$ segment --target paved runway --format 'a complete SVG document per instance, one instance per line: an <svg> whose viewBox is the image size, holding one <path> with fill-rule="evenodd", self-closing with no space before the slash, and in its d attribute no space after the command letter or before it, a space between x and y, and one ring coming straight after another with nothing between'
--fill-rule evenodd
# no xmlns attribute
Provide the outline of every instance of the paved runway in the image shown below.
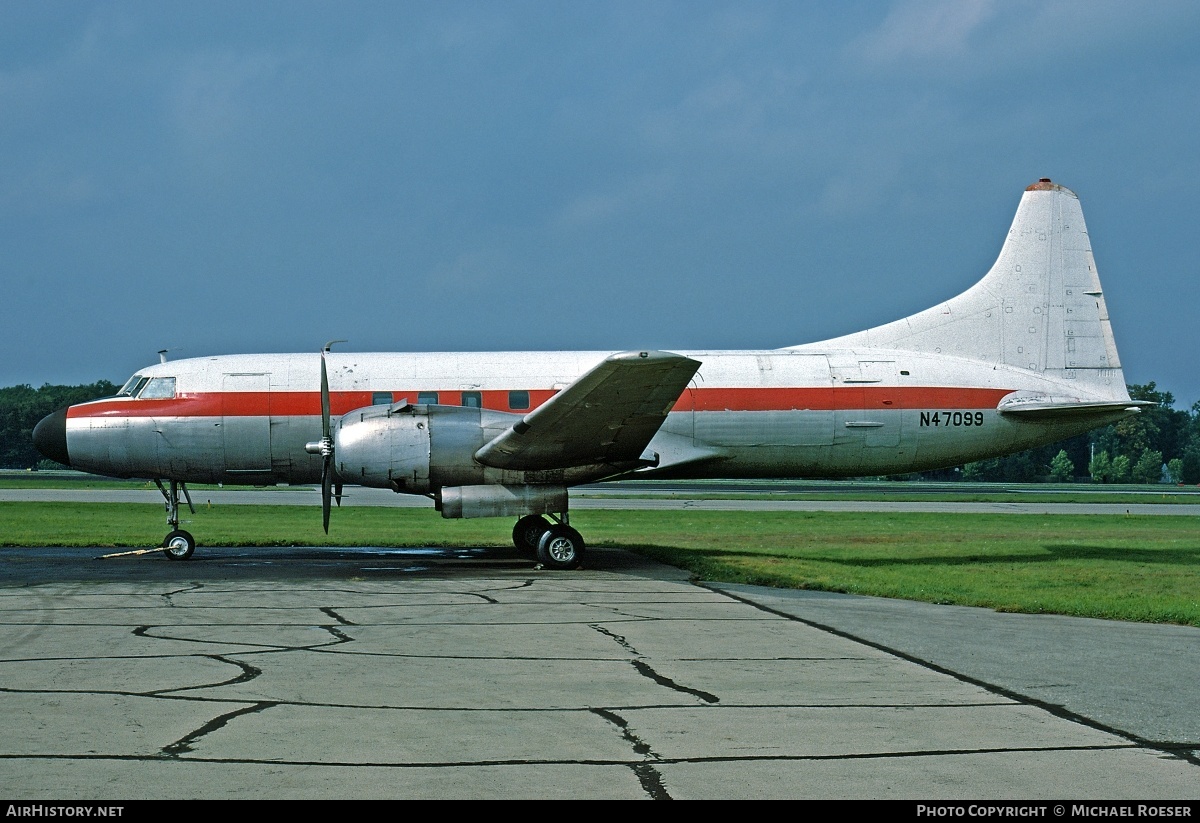
<svg viewBox="0 0 1200 823"><path fill-rule="evenodd" d="M28 800L479 798L664 799L1151 800L1196 811L1200 782L1197 688L1200 630L1021 615L827 594L695 585L680 571L617 550L593 549L585 570L541 572L511 549L208 549L188 563L171 563L159 553L98 561L99 549L0 549L0 795Z"/></svg>

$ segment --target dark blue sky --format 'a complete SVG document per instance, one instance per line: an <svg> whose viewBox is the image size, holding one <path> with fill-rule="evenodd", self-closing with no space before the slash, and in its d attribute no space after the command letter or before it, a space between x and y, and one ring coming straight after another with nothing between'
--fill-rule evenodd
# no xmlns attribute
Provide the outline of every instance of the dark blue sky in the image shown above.
<svg viewBox="0 0 1200 823"><path fill-rule="evenodd" d="M1193 2L927 0L923 2L253 2L4 2L0 4L0 314L5 343L0 385L122 381L166 347L173 358L245 351L315 351L328 339L347 338L344 350L421 350L774 348L833 337L921 310L974 284L995 259L1024 187L1044 175L1080 194L1128 382L1157 382L1184 409L1200 399L1200 288L1195 237L1200 210L1200 4Z"/></svg>

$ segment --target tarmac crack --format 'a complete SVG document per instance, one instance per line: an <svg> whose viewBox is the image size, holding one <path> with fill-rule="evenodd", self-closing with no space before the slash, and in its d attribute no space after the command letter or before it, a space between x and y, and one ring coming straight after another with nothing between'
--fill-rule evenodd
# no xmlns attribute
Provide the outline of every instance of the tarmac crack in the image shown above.
<svg viewBox="0 0 1200 823"><path fill-rule="evenodd" d="M356 625L355 623L337 613L333 607L320 607L319 611L325 614L339 623L350 626Z"/></svg>
<svg viewBox="0 0 1200 823"><path fill-rule="evenodd" d="M322 629L331 635L334 640L327 642L299 645L293 645L274 643L264 644L239 641L235 644L250 649L256 653L298 651L319 651L329 647L355 642L354 638L340 631L334 626L318 625L314 628ZM167 630L179 627L148 624L134 628L132 632L134 636L155 640L169 640L173 642L209 645L210 641L199 638L183 637L164 634L154 634L154 630Z"/></svg>
<svg viewBox="0 0 1200 823"><path fill-rule="evenodd" d="M185 756L196 741L239 716L261 712L277 705L268 701L225 714L207 723L195 732L164 748L161 755L148 755L88 753L0 753L0 760L159 761L166 755L181 762L309 767L318 766L353 768L429 769L472 767L561 765L624 766L638 773L639 777L653 775L652 782L659 779L658 767L681 764L822 762L886 760L966 755L1136 750L1140 747L1130 744L1069 746L986 747L959 749L917 749L913 750L832 754L727 755L663 757L652 761L605 758L529 758L513 759L493 758L474 760L424 760L402 761L330 759L322 760L245 757ZM660 799L671 799L664 790Z"/></svg>
<svg viewBox="0 0 1200 823"><path fill-rule="evenodd" d="M636 754L656 760L661 759L651 746L632 731L627 720L616 713L605 709L591 709L593 713L611 723L619 729L624 740L630 743ZM666 789L661 774L653 763L644 761L630 766L643 789L653 799L672 799Z"/></svg>
<svg viewBox="0 0 1200 823"><path fill-rule="evenodd" d="M1037 707L1057 717L1129 740L1134 746L1156 750L1169 757L1200 765L1194 747L1158 742L1104 723L1069 709L1062 705L1038 698L1020 691L959 672L928 659L820 622L788 613L775 608L754 602L737 594L700 583L702 588L719 592L757 609L884 652L936 672L981 688L1019 704Z"/></svg>
<svg viewBox="0 0 1200 823"><path fill-rule="evenodd" d="M715 695L702 690L684 686L657 672L647 663L643 660L631 660L632 664L638 672L652 680L656 683L679 692L692 695L710 704L719 703L719 698Z"/></svg>
<svg viewBox="0 0 1200 823"><path fill-rule="evenodd" d="M195 593L204 589L204 584L197 583L191 586L170 591L164 592L159 596L164 600L168 606L173 607L175 606L173 599L175 595Z"/></svg>
<svg viewBox="0 0 1200 823"><path fill-rule="evenodd" d="M592 624L592 628L602 634L614 640L630 653L635 655L639 654L635 647L630 644L624 636L616 634L602 626Z"/></svg>
<svg viewBox="0 0 1200 823"><path fill-rule="evenodd" d="M488 595L478 592L473 591L463 592L466 596L478 598L489 604L498 605L500 601Z"/></svg>
<svg viewBox="0 0 1200 823"><path fill-rule="evenodd" d="M218 688L244 683L254 680L262 674L262 670L256 667L244 662L227 658L221 655L202 655L200 656L223 664L235 666L241 670L241 674L228 680L215 683L205 683L168 689L156 690L144 693L148 696L155 696L201 689Z"/></svg>
<svg viewBox="0 0 1200 823"><path fill-rule="evenodd" d="M630 661L637 671L657 684L679 692L692 695L708 703L718 703L720 698L710 693L702 690L684 686L665 676L660 674L642 658L637 650L624 636L616 634L600 625L591 624L593 629L617 642L625 650L638 658Z"/></svg>
<svg viewBox="0 0 1200 823"><path fill-rule="evenodd" d="M209 721L194 732L167 746L162 749L163 754L173 758L193 751L193 744L212 732L224 727L232 720L243 715L257 713L278 705L274 702L262 702L221 715Z"/></svg>

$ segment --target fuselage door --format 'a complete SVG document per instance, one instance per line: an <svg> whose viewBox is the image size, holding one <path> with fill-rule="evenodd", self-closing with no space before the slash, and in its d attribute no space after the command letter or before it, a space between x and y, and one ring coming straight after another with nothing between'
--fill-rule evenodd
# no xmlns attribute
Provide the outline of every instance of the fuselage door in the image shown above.
<svg viewBox="0 0 1200 823"><path fill-rule="evenodd" d="M826 355L795 354L777 355L770 358L771 370L764 373L764 377L769 374L769 384L774 386L779 398L775 404L787 414L787 422L779 427L788 434L779 444L793 446L827 446L835 442L835 413L832 407L832 372Z"/></svg>
<svg viewBox="0 0 1200 823"><path fill-rule="evenodd" d="M896 391L896 365L894 361L843 358L831 363L835 388L838 394L838 437L846 442L857 442L866 447L893 447L899 445L901 432L901 414Z"/></svg>
<svg viewBox="0 0 1200 823"><path fill-rule="evenodd" d="M272 467L270 433L270 374L225 374L222 386L223 414L222 423L226 472L238 474L270 474Z"/></svg>

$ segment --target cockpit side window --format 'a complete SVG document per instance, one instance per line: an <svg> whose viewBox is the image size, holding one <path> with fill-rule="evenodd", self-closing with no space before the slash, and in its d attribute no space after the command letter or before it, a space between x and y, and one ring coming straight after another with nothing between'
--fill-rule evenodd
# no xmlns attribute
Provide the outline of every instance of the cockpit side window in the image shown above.
<svg viewBox="0 0 1200 823"><path fill-rule="evenodd" d="M175 397L176 377L157 377L149 380L138 396L141 399L170 399Z"/></svg>
<svg viewBox="0 0 1200 823"><path fill-rule="evenodd" d="M150 379L135 373L117 393L117 397L135 397Z"/></svg>

